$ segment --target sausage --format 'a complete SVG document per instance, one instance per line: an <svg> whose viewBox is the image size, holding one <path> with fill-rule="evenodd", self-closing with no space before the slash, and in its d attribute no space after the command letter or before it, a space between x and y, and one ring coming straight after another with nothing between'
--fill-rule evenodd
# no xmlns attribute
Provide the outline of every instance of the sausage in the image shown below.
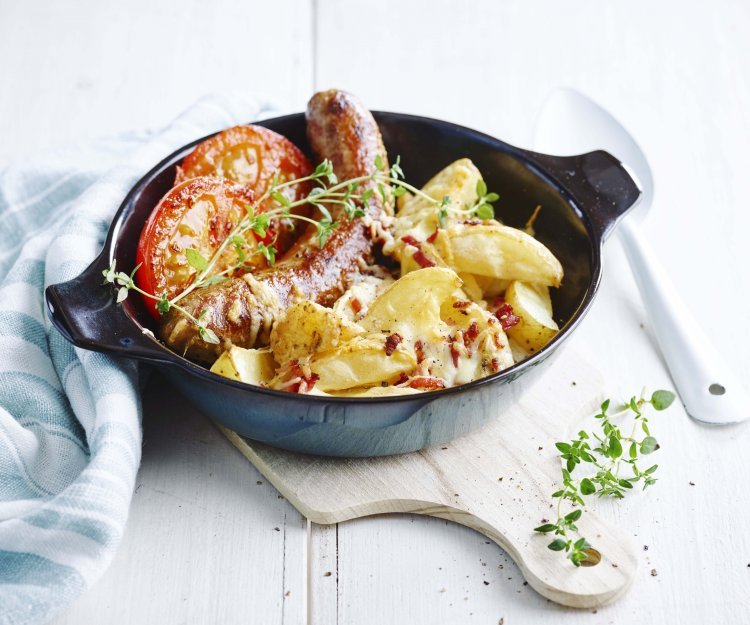
<svg viewBox="0 0 750 625"><path fill-rule="evenodd" d="M369 260L373 245L372 225L393 212L391 200L386 201L375 191L370 199L365 218L348 219L340 205L331 205L330 212L338 225L323 247L318 245L316 228L311 224L300 238L275 266L259 272L228 280L223 283L195 290L179 303L194 316L201 314L201 322L214 331L221 341L218 346L199 339L197 327L174 308L164 316L160 330L161 337L170 348L198 361L213 362L229 344L249 348L267 345L273 324L292 303L304 298L329 307L348 288L364 261ZM372 174L378 155L387 170L387 156L378 126L371 114L357 98L343 91L330 90L315 94L308 103L306 118L309 143L318 161L328 157L340 181ZM359 192L375 185L368 181Z"/></svg>

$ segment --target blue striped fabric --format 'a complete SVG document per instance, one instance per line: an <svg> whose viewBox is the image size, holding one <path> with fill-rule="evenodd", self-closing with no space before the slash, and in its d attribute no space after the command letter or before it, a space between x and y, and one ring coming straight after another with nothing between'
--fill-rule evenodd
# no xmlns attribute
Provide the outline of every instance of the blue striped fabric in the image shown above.
<svg viewBox="0 0 750 625"><path fill-rule="evenodd" d="M75 277L98 254L115 210L131 185L146 171L173 149L214 130L269 115L270 109L249 98L234 96L203 98L161 132L128 135L72 148L0 170L0 431L0 624L15 625L47 622L86 590L106 569L122 536L140 459L141 419L137 368L135 363L73 348L50 326L42 300L45 286Z"/></svg>

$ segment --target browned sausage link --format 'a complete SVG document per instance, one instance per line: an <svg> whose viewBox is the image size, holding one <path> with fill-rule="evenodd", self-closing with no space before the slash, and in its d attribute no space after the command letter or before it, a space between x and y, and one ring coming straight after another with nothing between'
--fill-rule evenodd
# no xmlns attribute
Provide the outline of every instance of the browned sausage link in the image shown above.
<svg viewBox="0 0 750 625"><path fill-rule="evenodd" d="M208 344L199 338L196 326L174 309L165 315L161 329L161 336L172 349L199 361L212 362L229 343L247 348L267 345L271 328L276 317L295 301L306 299L330 306L349 286L363 259L367 259L372 251L371 229L360 219L349 221L338 207L330 211L339 225L322 248L318 245L315 227L311 225L294 245L275 266L256 274L232 279L220 284L197 290L184 298L180 305L196 316L204 310L201 321L221 338L221 345ZM340 181L372 174L376 157L380 156L387 170L387 156L377 124L369 111L353 96L341 91L331 90L315 94L309 102L306 116L309 141L317 159L330 159ZM383 203L379 193L374 193L370 200L367 219L375 221L392 212L392 205ZM374 184L368 181L359 192Z"/></svg>

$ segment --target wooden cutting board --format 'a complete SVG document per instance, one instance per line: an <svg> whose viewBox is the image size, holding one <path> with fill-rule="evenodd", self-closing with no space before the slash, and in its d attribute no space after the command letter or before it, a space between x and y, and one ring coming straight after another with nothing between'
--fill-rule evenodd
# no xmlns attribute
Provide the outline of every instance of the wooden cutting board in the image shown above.
<svg viewBox="0 0 750 625"><path fill-rule="evenodd" d="M534 533L533 528L556 515L550 494L561 487L560 462L554 443L565 438L572 426L594 413L602 399L602 381L597 371L569 349L556 360L515 407L481 429L446 444L413 453L387 457L346 459L311 456L275 449L223 429L224 433L273 485L306 517L318 524L331 524L365 516L396 512L429 515L457 522L479 531L497 543L515 560L529 584L541 595L563 605L581 608L599 607L620 597L633 581L637 561L632 543L624 534L587 510L577 524L580 531L601 555L601 561L593 566L575 568L562 554L546 548L552 538Z"/></svg>

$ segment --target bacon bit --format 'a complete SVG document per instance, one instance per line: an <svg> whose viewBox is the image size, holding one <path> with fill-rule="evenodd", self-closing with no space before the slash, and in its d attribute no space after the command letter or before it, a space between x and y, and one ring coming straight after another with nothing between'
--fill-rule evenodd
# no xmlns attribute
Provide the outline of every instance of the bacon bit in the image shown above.
<svg viewBox="0 0 750 625"><path fill-rule="evenodd" d="M416 248L416 251L413 255L413 259L423 268L434 267L435 263L425 255L421 249L422 244L411 235L405 235L401 237L401 241Z"/></svg>
<svg viewBox="0 0 750 625"><path fill-rule="evenodd" d="M521 318L513 313L513 309L511 305L504 301L495 312L494 314L500 322L503 330L507 330L516 325L521 321Z"/></svg>
<svg viewBox="0 0 750 625"><path fill-rule="evenodd" d="M474 226L482 224L482 220L473 219L469 219L461 222L461 223L465 225Z"/></svg>
<svg viewBox="0 0 750 625"><path fill-rule="evenodd" d="M427 242L431 244L435 241L439 233L439 229L437 227L434 232L426 239Z"/></svg>
<svg viewBox="0 0 750 625"><path fill-rule="evenodd" d="M396 379L395 385L399 385L404 384L409 381L409 376L405 373L402 372L397 380Z"/></svg>
<svg viewBox="0 0 750 625"><path fill-rule="evenodd" d="M493 303L493 307L495 308L494 315L500 322L504 331L518 324L521 320L521 318L513 313L513 309L511 305L506 302L502 297L497 297Z"/></svg>
<svg viewBox="0 0 750 625"><path fill-rule="evenodd" d="M425 376L413 377L409 383L410 388L421 389L429 389L427 390L441 389L445 388L445 384L442 379Z"/></svg>
<svg viewBox="0 0 750 625"><path fill-rule="evenodd" d="M411 245L418 248L418 250L421 246L421 243L417 240L411 235L405 235L401 237L401 241L409 245Z"/></svg>
<svg viewBox="0 0 750 625"><path fill-rule="evenodd" d="M500 363L498 358L493 358L491 362L493 372L498 372L500 369Z"/></svg>
<svg viewBox="0 0 750 625"><path fill-rule="evenodd" d="M318 374L313 373L307 378L303 378L299 384L296 390L297 393L304 394L309 393L320 378Z"/></svg>
<svg viewBox="0 0 750 625"><path fill-rule="evenodd" d="M308 393L314 386L316 382L320 379L318 374L311 372L308 365L300 365L299 361L295 359L289 362L288 366L292 379L298 378L298 381L290 385L285 390L295 393Z"/></svg>
<svg viewBox="0 0 750 625"><path fill-rule="evenodd" d="M453 308L462 309L467 308L471 303L470 301L460 300L453 303Z"/></svg>
<svg viewBox="0 0 750 625"><path fill-rule="evenodd" d="M493 333L493 341L497 349L504 349L504 346L501 341L500 336L502 336L498 333Z"/></svg>
<svg viewBox="0 0 750 625"><path fill-rule="evenodd" d="M356 298L351 298L350 303L351 307L356 314L360 313L362 309L362 305L360 301Z"/></svg>
<svg viewBox="0 0 750 625"><path fill-rule="evenodd" d="M423 341L419 340L415 344L415 351L418 363L422 362L425 358Z"/></svg>
<svg viewBox="0 0 750 625"><path fill-rule="evenodd" d="M423 253L421 249L417 249L417 251L413 254L413 258L422 268L434 267L435 263L431 260Z"/></svg>
<svg viewBox="0 0 750 625"><path fill-rule="evenodd" d="M469 327L464 334L463 338L465 347L469 347L473 343L477 337L479 333L478 325L477 321L472 321Z"/></svg>
<svg viewBox="0 0 750 625"><path fill-rule="evenodd" d="M385 351L386 355L390 357L394 352L403 339L403 337L397 333L389 335L386 339L385 344Z"/></svg>

